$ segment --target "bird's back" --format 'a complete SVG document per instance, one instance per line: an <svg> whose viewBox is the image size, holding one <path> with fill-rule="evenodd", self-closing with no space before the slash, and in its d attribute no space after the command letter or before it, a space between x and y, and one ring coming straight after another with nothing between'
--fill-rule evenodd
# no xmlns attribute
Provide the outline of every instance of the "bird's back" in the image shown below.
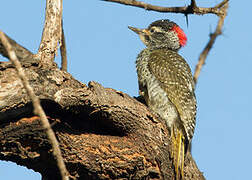
<svg viewBox="0 0 252 180"><path fill-rule="evenodd" d="M191 139L193 135L195 122L196 110L196 101L194 93L194 84L190 68L184 59L175 51L164 48L162 49L157 49L153 50L146 48L139 54L136 62L139 84L140 94L144 96L147 104L151 109L160 115L160 117L166 120L168 127L171 127L175 121L180 121L181 125L185 127L188 138Z"/></svg>

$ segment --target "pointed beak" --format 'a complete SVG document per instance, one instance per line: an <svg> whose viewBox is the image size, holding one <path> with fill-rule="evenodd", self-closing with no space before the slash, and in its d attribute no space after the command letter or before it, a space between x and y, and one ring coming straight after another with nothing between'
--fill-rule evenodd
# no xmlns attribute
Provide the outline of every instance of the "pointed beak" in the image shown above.
<svg viewBox="0 0 252 180"><path fill-rule="evenodd" d="M149 31L150 30L145 29L141 29L129 26L128 27L128 28L139 35L146 35L150 36L151 35Z"/></svg>
<svg viewBox="0 0 252 180"><path fill-rule="evenodd" d="M128 27L129 29L138 34L139 34L143 31L141 29L129 26Z"/></svg>

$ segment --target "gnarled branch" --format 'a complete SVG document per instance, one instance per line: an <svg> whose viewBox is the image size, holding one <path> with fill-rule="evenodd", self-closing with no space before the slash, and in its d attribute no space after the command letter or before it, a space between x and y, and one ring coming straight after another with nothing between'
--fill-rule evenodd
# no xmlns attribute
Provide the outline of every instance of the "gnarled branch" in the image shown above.
<svg viewBox="0 0 252 180"><path fill-rule="evenodd" d="M189 6L179 7L163 7L149 4L141 1L131 0L102 0L105 1L112 2L122 4L136 7L143 8L146 10L159 12L166 13L181 13L186 15L189 14L196 14L200 15L207 14L215 14L219 16L224 14L224 13L221 8L222 6L228 2L228 0L225 0L221 3L213 7L206 8L197 6L194 0L192 0L190 5Z"/></svg>
<svg viewBox="0 0 252 180"><path fill-rule="evenodd" d="M222 1L218 7L220 6L223 12L223 15L220 16L216 27L215 32L210 34L210 39L201 53L199 57L198 63L195 68L194 77L194 82L197 83L198 78L200 74L202 68L205 63L207 57L209 53L212 48L212 47L218 36L222 34L222 30L224 23L225 18L226 18L228 6L228 1L227 3L223 3Z"/></svg>
<svg viewBox="0 0 252 180"><path fill-rule="evenodd" d="M10 61L14 64L18 75L28 95L31 99L33 105L34 111L34 113L38 115L40 117L42 126L45 130L49 140L52 146L53 154L57 162L57 164L59 168L62 179L63 180L68 180L68 173L65 166L59 147L58 142L52 129L46 117L46 115L43 109L40 104L40 102L38 98L35 94L31 86L30 85L19 60L18 60L16 55L15 52L5 36L3 32L0 31L0 38L3 45L6 49L7 50Z"/></svg>
<svg viewBox="0 0 252 180"><path fill-rule="evenodd" d="M169 152L169 133L164 122L158 119L156 115L150 112L146 106L122 92L102 87L99 83L92 82L87 86L77 81L69 74L58 69L48 70L31 65L30 67L26 67L25 72L35 93L40 99L47 116L50 121L57 136L64 161L69 172L72 178L81 179L116 179L120 178L133 179L172 179L174 176L174 169ZM20 80L13 68L6 68L2 70L0 81L0 129L0 159L14 162L32 169L42 174L43 178L52 179L57 179L59 175L56 164L53 158L50 144L46 136L43 128L41 128L39 118L33 115L30 99L22 88ZM185 179L203 180L204 178L198 169L190 154L188 154L185 164Z"/></svg>

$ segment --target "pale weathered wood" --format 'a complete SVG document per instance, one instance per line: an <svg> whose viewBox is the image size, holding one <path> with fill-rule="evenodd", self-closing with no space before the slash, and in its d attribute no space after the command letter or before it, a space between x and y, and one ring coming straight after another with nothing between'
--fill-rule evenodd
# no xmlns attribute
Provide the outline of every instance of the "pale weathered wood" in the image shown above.
<svg viewBox="0 0 252 180"><path fill-rule="evenodd" d="M164 123L151 113L145 105L124 93L108 88L104 88L99 83L91 82L87 86L74 79L71 75L56 68L48 69L41 69L38 65L30 64L30 66L26 65L25 72L37 96L41 99L42 105L50 121L57 136L66 166L72 178L83 179L118 179L122 178L131 179L174 179L174 171L169 153L169 134ZM1 68L4 63L0 63L0 158L0 159L15 162L41 173L44 179L55 179L59 178L57 166L51 152L51 147L42 128L41 129L39 118L33 115L31 103L24 90L14 68ZM185 173L185 179L196 179L200 180L204 178L190 155L186 158Z"/></svg>

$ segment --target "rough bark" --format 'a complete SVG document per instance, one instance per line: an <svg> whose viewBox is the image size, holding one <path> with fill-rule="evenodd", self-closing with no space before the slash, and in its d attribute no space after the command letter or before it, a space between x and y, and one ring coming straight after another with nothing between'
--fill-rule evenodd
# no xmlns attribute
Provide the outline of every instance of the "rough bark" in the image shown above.
<svg viewBox="0 0 252 180"><path fill-rule="evenodd" d="M54 66L50 69L41 68L39 62L35 62L24 64L26 74L36 94L40 99L43 107L57 136L66 166L73 179L174 179L174 170L169 153L169 134L164 123L142 103L122 92L103 87L99 84L95 82L90 82L88 86L76 80L68 73L60 70ZM0 65L0 159L15 162L42 174L43 179L59 179L59 175L57 166L52 154L51 146L44 131L41 127L40 122L38 117L33 115L33 109L30 101L14 68L3 61ZM200 180L204 178L202 174L198 169L190 154L188 154L185 164L185 180L194 179Z"/></svg>

